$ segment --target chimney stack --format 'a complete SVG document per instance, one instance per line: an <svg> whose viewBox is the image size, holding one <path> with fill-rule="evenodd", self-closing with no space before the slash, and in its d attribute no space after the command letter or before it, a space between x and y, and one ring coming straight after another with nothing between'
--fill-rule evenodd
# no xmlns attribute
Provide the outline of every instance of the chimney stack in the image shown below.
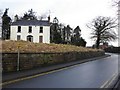
<svg viewBox="0 0 120 90"><path fill-rule="evenodd" d="M48 17L48 21L50 24L50 14Z"/></svg>

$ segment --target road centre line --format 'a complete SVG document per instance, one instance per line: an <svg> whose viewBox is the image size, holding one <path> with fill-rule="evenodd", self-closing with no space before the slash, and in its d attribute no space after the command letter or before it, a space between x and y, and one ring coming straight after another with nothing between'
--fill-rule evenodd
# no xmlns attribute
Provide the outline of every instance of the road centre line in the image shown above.
<svg viewBox="0 0 120 90"><path fill-rule="evenodd" d="M118 73L116 73L112 75L111 79L107 80L100 88L108 88L109 86L115 79L118 75Z"/></svg>

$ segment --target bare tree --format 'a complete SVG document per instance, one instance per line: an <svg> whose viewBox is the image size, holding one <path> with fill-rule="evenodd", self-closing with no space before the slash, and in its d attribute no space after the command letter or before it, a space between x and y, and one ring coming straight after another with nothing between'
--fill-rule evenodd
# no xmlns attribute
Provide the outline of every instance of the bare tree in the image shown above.
<svg viewBox="0 0 120 90"><path fill-rule="evenodd" d="M87 27L93 30L91 34L92 34L91 39L95 39L96 41L96 48L99 48L100 43L102 43L110 41L117 39L117 35L114 31L113 29L117 27L116 20L109 17L98 16L97 18L93 19L93 21L91 23L87 24Z"/></svg>
<svg viewBox="0 0 120 90"><path fill-rule="evenodd" d="M120 1L120 0L112 0L113 6L118 6L118 4Z"/></svg>
<svg viewBox="0 0 120 90"><path fill-rule="evenodd" d="M37 17L39 18L37 19L42 20L47 18L47 15L45 14L43 14Z"/></svg>
<svg viewBox="0 0 120 90"><path fill-rule="evenodd" d="M1 9L0 10L0 26L2 22L2 15L3 13Z"/></svg>
<svg viewBox="0 0 120 90"><path fill-rule="evenodd" d="M2 15L3 13L1 9L0 10L0 39L2 35Z"/></svg>
<svg viewBox="0 0 120 90"><path fill-rule="evenodd" d="M116 7L117 9L116 8L118 22L118 44L120 47L120 0L112 0L112 6Z"/></svg>

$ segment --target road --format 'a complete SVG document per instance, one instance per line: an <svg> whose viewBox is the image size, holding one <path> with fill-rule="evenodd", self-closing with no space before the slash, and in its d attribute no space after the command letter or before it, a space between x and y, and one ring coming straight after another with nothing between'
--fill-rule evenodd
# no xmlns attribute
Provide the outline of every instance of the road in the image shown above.
<svg viewBox="0 0 120 90"><path fill-rule="evenodd" d="M115 73L118 72L118 55L116 54L111 54L111 56L106 58L104 58L94 61L88 62L70 67L69 68L57 71L43 75L38 76L38 77L26 80L22 80L18 82L13 83L8 85L5 85L4 88L98 88L102 87L105 83L106 81L110 80Z"/></svg>

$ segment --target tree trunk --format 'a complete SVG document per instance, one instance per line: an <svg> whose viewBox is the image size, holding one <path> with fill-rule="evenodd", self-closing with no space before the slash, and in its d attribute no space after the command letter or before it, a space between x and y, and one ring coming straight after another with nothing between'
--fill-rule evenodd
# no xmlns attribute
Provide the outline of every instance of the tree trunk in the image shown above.
<svg viewBox="0 0 120 90"><path fill-rule="evenodd" d="M97 39L96 44L96 48L99 49L100 41L100 36L98 36Z"/></svg>

